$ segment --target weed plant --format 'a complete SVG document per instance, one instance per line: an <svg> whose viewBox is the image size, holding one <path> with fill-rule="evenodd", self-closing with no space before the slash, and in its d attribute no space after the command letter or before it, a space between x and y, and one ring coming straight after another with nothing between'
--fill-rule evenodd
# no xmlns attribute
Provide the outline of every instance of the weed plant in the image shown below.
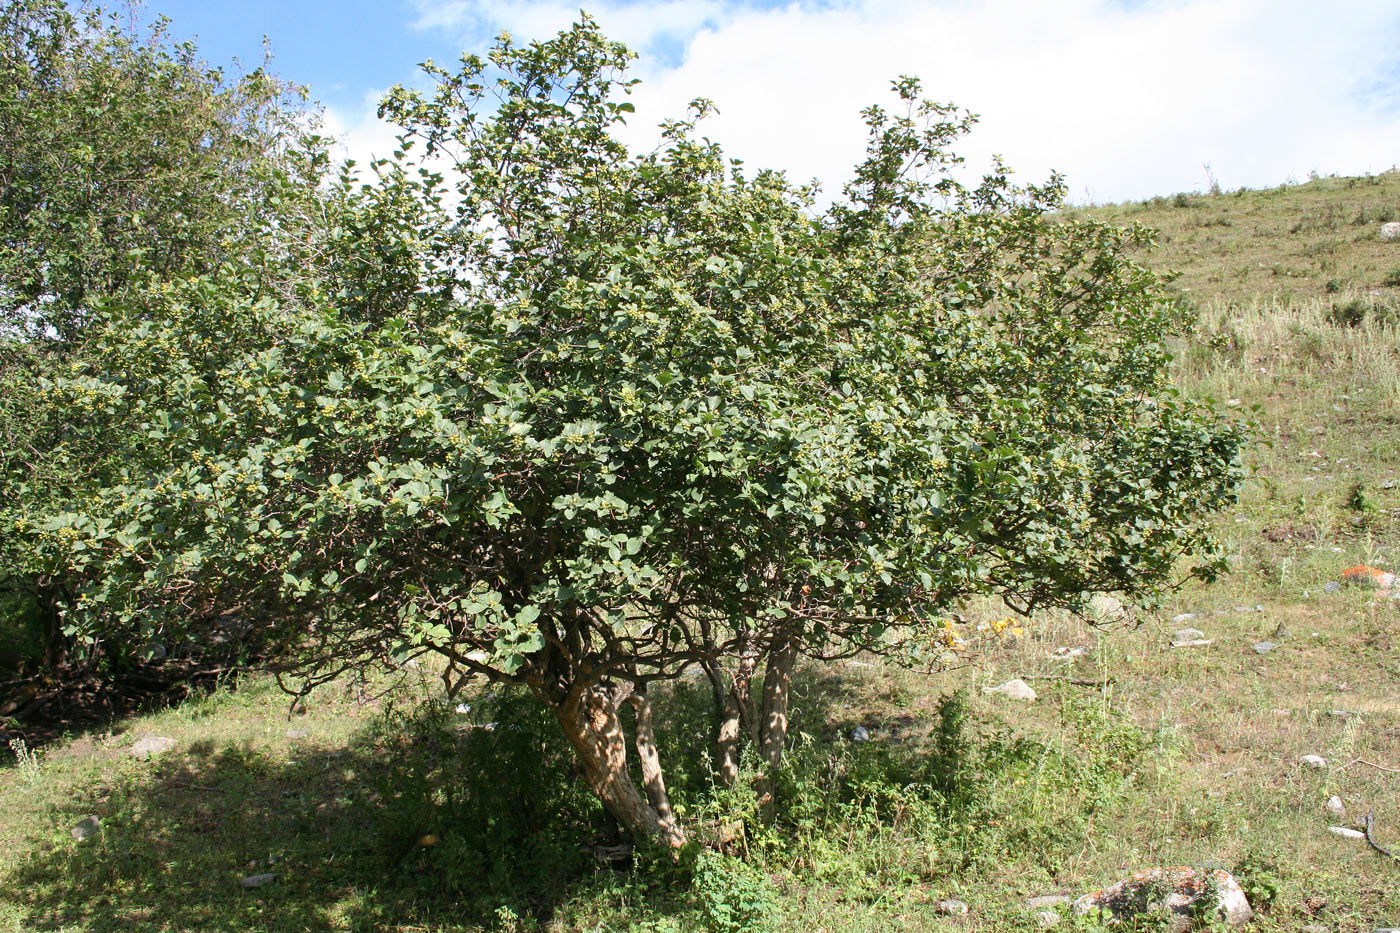
<svg viewBox="0 0 1400 933"><path fill-rule="evenodd" d="M557 728L527 699L506 689L477 702L465 717L441 701L386 713L372 731L371 746L384 761L372 783L380 857L420 899L447 899L482 922L501 916L546 920L558 906L620 921L624 916L725 933L778 929L783 923L784 891L791 886L836 890L844 900L871 904L925 885L948 889L987 872L1013 865L1052 877L1080 844L1095 812L1114 803L1149 761L1153 738L1103 698L1089 701L1066 696L1058 708L1063 740L1039 740L971 721L967 694L951 692L938 701L928 741L904 743L821 741L808 734L789 755L776 783L776 816L768 821L752 789L758 772L750 760L732 788L709 782L707 760L693 757L672 783L678 808L701 831L678 860L666 852L640 851L627 864L602 862L592 852L613 851L622 840L574 770ZM683 687L658 699L668 723L698 725L706 712L703 692Z"/></svg>

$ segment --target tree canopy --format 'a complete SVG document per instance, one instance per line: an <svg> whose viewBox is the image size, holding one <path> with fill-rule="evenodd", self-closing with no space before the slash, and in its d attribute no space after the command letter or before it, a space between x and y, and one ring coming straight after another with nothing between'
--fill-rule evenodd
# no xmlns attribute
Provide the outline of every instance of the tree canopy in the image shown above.
<svg viewBox="0 0 1400 933"><path fill-rule="evenodd" d="M631 154L614 133L630 114L627 52L586 18L554 39L520 45L508 37L454 69L426 66L437 87L427 95L396 87L381 108L403 131L400 151L365 184L348 168L290 214L297 250L245 247L92 308L90 352L56 365L39 383L46 411L68 420L49 462L102 475L57 507L17 517L37 561L77 583L65 623L86 638L178 638L195 618L236 612L278 640L282 659L312 683L388 656L441 655L450 690L475 677L525 685L556 714L594 791L629 830L679 844L686 832L669 811L646 688L699 666L716 689L722 779L746 735L775 768L785 740L787 678L797 657L895 650L936 662L948 615L969 596L998 595L1020 611L1081 607L1097 591L1149 598L1188 571L1208 578L1221 568L1206 521L1233 496L1245 428L1168 388L1164 340L1180 322L1154 275L1129 259L1148 233L1059 217L1063 183L1018 188L1000 166L973 188L958 182L952 146L972 122L954 107L925 101L914 79L896 81L892 106L868 108L869 156L829 209L777 171L751 172L698 133L708 102L666 125L656 151ZM628 776L623 706L631 704L644 790ZM762 666L763 698L748 696Z"/></svg>
<svg viewBox="0 0 1400 933"><path fill-rule="evenodd" d="M37 559L25 525L30 517L63 509L93 487L114 480L102 467L112 462L96 448L72 448L80 439L68 429L84 410L38 396L62 359L82 357L87 337L103 329L104 304L132 300L133 293L218 269L235 258L289 256L298 246L290 231L302 226L291 209L327 168L324 145L313 133L316 115L305 108L303 91L260 68L232 78L201 60L193 43L172 41L162 18L143 34L93 7L74 15L61 0L17 0L0 8L0 429L0 587L35 599L46 621L47 661L52 666L64 654L58 614L77 584L52 563Z"/></svg>

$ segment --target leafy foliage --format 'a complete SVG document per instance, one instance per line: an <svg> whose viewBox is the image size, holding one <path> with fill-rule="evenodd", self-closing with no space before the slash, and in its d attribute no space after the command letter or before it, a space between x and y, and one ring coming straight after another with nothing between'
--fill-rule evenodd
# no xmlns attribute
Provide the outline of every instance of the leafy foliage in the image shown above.
<svg viewBox="0 0 1400 933"><path fill-rule="evenodd" d="M213 270L234 254L258 247L253 240L279 211L274 173L313 153L302 148L300 90L259 69L233 80L201 61L192 42L171 42L162 19L145 39L124 31L96 7L74 16L60 0L17 0L0 13L0 277L0 313L7 329L70 342L79 336L94 305L135 282Z"/></svg>
<svg viewBox="0 0 1400 933"><path fill-rule="evenodd" d="M561 716L601 690L610 730L618 705L653 682L785 642L818 656L918 642L958 600L991 592L1022 609L1082 605L1092 591L1116 590L1147 598L1171 581L1181 557L1207 578L1222 566L1206 535L1206 516L1231 500L1246 430L1166 388L1164 336L1180 323L1151 273L1126 259L1147 233L1054 217L1064 186L1014 187L1001 167L972 189L956 181L951 147L972 119L921 97L917 81L896 81L897 113L868 109L869 157L830 209L774 171L750 174L695 131L709 104L665 125L659 150L632 156L611 132L629 114L626 52L585 19L553 40L520 46L503 37L487 58L465 55L456 74L430 65L439 88L427 96L396 88L382 110L405 129L401 151L365 186L347 169L322 200L331 224L306 228L306 248L240 251L204 274L165 280L94 309L92 351L37 385L49 413L82 413L51 462L103 478L59 507L19 520L42 562L82 584L67 624L91 637L179 635L192 611L237 610L280 638L287 662L317 680L388 654L441 653L454 686L473 676L526 685ZM582 731L570 736L581 756L594 746Z"/></svg>
<svg viewBox="0 0 1400 933"><path fill-rule="evenodd" d="M39 556L30 539L32 520L70 507L90 490L125 481L112 447L136 440L71 430L95 405L80 386L54 396L50 379L68 365L103 372L104 361L86 358L88 336L110 326L102 307L131 300L136 293L217 269L236 256L274 264L296 254L305 191L325 171L324 143L309 132L315 121L304 109L302 91L259 69L232 80L199 59L193 43L171 41L162 19L142 38L94 7L72 14L61 0L19 0L0 9L0 420L6 438L0 452L0 585L25 595L44 629L44 655L52 667L63 644L61 608L76 595L81 576Z"/></svg>

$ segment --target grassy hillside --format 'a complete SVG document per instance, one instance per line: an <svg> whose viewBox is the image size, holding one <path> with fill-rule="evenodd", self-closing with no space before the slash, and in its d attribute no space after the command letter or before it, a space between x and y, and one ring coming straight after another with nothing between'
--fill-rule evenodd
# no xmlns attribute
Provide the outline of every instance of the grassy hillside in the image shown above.
<svg viewBox="0 0 1400 933"><path fill-rule="evenodd" d="M1362 587L1330 586L1356 563L1400 571L1400 330L1384 310L1400 286L1400 244L1377 240L1379 222L1400 216L1400 173L1320 181L1268 191L1182 196L1092 210L1096 216L1157 226L1161 243L1144 261L1182 271L1176 285L1200 310L1199 338L1181 346L1174 375L1182 390L1259 412L1269 443L1254 449L1240 506L1219 520L1234 572L1218 585L1186 587L1167 606L1102 618L1100 626L1049 614L1018 630L1002 628L1003 606L967 606L978 627L967 666L930 676L863 659L804 668L794 688L796 736L782 823L767 829L743 794L713 794L698 763L707 714L704 691L684 683L664 699L669 780L689 819L727 831L734 859L708 855L678 866L644 856L614 868L582 848L616 841L545 722L514 712L509 694L479 694L442 705L433 672L419 669L322 689L290 720L285 699L257 676L204 698L20 755L0 770L0 930L662 930L1007 931L1037 928L1028 896L1084 893L1147 866L1219 862L1235 870L1261 913L1252 929L1362 931L1400 923L1400 866L1328 827L1355 828L1372 808L1379 841L1400 846L1400 601ZM173 749L144 762L129 753L144 732L175 739ZM982 691L1011 678L1024 678L1040 695L1029 703ZM69 830L89 813L102 819L102 834L78 843ZM1172 648L1173 631L1200 628L1209 645ZM240 878L275 873L267 886L242 888ZM948 897L970 905L966 915L945 914ZM860 725L872 739L858 745L847 738ZM1316 769L1298 762L1307 753L1327 759ZM1344 815L1325 809L1331 795L1343 799ZM1098 929L1065 916L1059 928Z"/></svg>
<svg viewBox="0 0 1400 933"><path fill-rule="evenodd" d="M1377 175L1348 178L1329 177L1277 188L1213 194L1188 193L1077 211L1117 223L1140 222L1158 231L1158 247L1148 259L1155 267L1180 271L1177 288L1197 301L1245 304L1260 302L1300 302L1345 293L1400 288L1400 248L1377 237L1381 223L1400 220L1400 171Z"/></svg>

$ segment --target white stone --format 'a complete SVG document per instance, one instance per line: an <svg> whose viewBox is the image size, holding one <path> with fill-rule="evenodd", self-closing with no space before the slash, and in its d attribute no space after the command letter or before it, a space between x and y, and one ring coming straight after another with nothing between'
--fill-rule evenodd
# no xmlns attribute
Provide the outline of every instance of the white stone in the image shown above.
<svg viewBox="0 0 1400 933"><path fill-rule="evenodd" d="M1345 807L1341 798L1336 795L1332 795L1327 801L1325 806L1328 812L1335 816L1341 816L1345 815Z"/></svg>
<svg viewBox="0 0 1400 933"><path fill-rule="evenodd" d="M1332 826L1329 831L1344 838L1355 839L1365 839L1365 833L1348 827Z"/></svg>
<svg viewBox="0 0 1400 933"><path fill-rule="evenodd" d="M172 738L147 733L140 735L129 751L130 756L143 760L165 753L175 747L176 741Z"/></svg>
<svg viewBox="0 0 1400 933"><path fill-rule="evenodd" d="M1190 612L1184 612L1172 617L1171 622L1179 624L1192 620L1198 617L1196 613Z"/></svg>
<svg viewBox="0 0 1400 933"><path fill-rule="evenodd" d="M1254 651L1261 655L1266 655L1277 647L1275 643L1266 641L1256 643L1252 646Z"/></svg>
<svg viewBox="0 0 1400 933"><path fill-rule="evenodd" d="M983 693L1004 695L1012 699L1023 701L1033 701L1037 699L1037 693L1021 679L1014 679L996 686L983 688Z"/></svg>
<svg viewBox="0 0 1400 933"><path fill-rule="evenodd" d="M1171 642L1172 647L1178 648L1183 647L1191 647L1209 645L1212 641L1206 638L1204 632L1194 628L1184 628L1174 633Z"/></svg>
<svg viewBox="0 0 1400 933"><path fill-rule="evenodd" d="M1092 613L1102 619L1110 619L1119 617L1125 614L1125 608L1122 602L1115 597L1105 594L1096 594L1090 600L1089 607Z"/></svg>
<svg viewBox="0 0 1400 933"><path fill-rule="evenodd" d="M933 905L934 910L941 914L952 916L961 916L967 914L970 910L969 906L966 902L956 899L945 899L935 902Z"/></svg>
<svg viewBox="0 0 1400 933"><path fill-rule="evenodd" d="M1298 759L1299 763L1312 768L1325 768L1327 765L1327 760L1321 756L1314 754L1305 754Z"/></svg>
<svg viewBox="0 0 1400 933"><path fill-rule="evenodd" d="M1379 232L1379 238L1383 241L1387 242L1400 240L1400 222L1388 222L1381 226Z"/></svg>
<svg viewBox="0 0 1400 933"><path fill-rule="evenodd" d="M850 740L854 743L859 744L869 742L871 737L868 730L863 726L857 726L850 732Z"/></svg>

